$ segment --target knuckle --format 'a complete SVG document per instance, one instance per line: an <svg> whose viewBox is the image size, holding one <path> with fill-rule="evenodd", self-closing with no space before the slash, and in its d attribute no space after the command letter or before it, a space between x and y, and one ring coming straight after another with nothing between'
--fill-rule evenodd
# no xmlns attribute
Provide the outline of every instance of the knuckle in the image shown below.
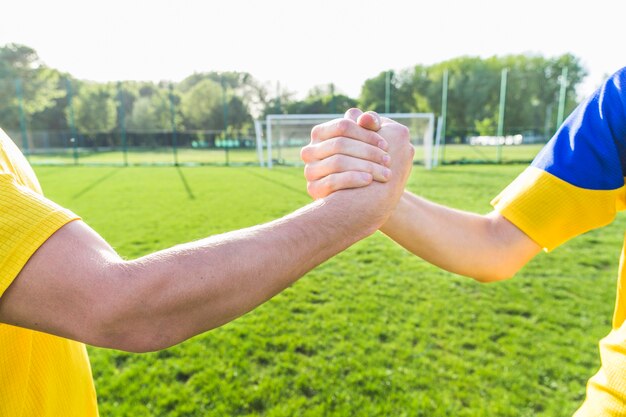
<svg viewBox="0 0 626 417"><path fill-rule="evenodd" d="M342 138L335 138L332 143L331 146L331 153L333 154L337 154L341 153L345 150L345 146L346 144L344 139Z"/></svg>
<svg viewBox="0 0 626 417"><path fill-rule="evenodd" d="M411 144L410 143L407 145L407 149L406 154L408 158L413 159L415 155L415 147Z"/></svg>
<svg viewBox="0 0 626 417"><path fill-rule="evenodd" d="M300 152L300 157L302 161L306 162L310 161L311 157L311 151L312 153L310 146L306 145L308 146L303 147Z"/></svg>
<svg viewBox="0 0 626 417"><path fill-rule="evenodd" d="M310 180L314 178L314 171L315 171L314 167L310 164L306 164L304 168L304 175L306 179L310 181Z"/></svg>
<svg viewBox="0 0 626 417"><path fill-rule="evenodd" d="M311 133L311 140L314 141L319 140L322 128L321 125L316 125L312 128Z"/></svg>
<svg viewBox="0 0 626 417"><path fill-rule="evenodd" d="M404 125L400 124L398 126L400 136L405 140L409 140L410 138L410 132L408 127Z"/></svg>
<svg viewBox="0 0 626 417"><path fill-rule="evenodd" d="M320 196L318 184L316 181L312 181L307 183L307 192L310 196L314 198L318 198Z"/></svg>
<svg viewBox="0 0 626 417"><path fill-rule="evenodd" d="M336 175L328 175L324 180L324 184L323 188L326 193L329 193L334 191L336 187Z"/></svg>
<svg viewBox="0 0 626 417"><path fill-rule="evenodd" d="M341 119L337 121L337 129L340 134L344 134L349 131L353 123L351 120L347 119Z"/></svg>
<svg viewBox="0 0 626 417"><path fill-rule="evenodd" d="M347 161L346 160L347 158L343 155L338 154L332 156L329 162L330 167L333 171L337 172L342 170Z"/></svg>

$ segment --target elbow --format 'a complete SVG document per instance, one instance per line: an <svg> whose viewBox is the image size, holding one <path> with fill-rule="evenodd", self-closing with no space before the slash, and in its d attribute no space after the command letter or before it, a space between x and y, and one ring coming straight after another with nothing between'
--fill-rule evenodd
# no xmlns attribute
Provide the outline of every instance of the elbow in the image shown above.
<svg viewBox="0 0 626 417"><path fill-rule="evenodd" d="M173 346L182 341L176 338L157 323L149 323L149 318L145 318L139 319L122 314L122 315L111 313L99 319L96 326L93 340L89 343L95 346L123 351L133 353L147 353L162 350Z"/></svg>
<svg viewBox="0 0 626 417"><path fill-rule="evenodd" d="M498 282L510 279L514 277L520 269L519 267L506 264L504 265L492 265L484 270L477 273L470 274L469 276L479 283L485 284Z"/></svg>
<svg viewBox="0 0 626 417"><path fill-rule="evenodd" d="M92 345L99 347L118 350L131 353L147 353L162 350L173 346L178 343L169 338L153 334L152 329L143 329L131 326L123 326L106 324L100 327L98 336Z"/></svg>
<svg viewBox="0 0 626 417"><path fill-rule="evenodd" d="M163 323L158 317L151 313L153 309L150 302L141 289L137 279L132 277L124 262L109 267L106 279L102 280L110 288L103 288L97 300L91 300L90 314L85 320L90 329L88 333L90 337L85 342L94 346L136 353L143 353L152 352L168 348L186 339L176 332L172 330L170 325Z"/></svg>

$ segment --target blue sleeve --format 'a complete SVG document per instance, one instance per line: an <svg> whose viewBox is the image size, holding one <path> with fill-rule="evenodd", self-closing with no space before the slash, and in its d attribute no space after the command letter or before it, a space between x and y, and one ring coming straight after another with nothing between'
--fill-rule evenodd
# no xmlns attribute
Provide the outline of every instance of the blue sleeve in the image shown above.
<svg viewBox="0 0 626 417"><path fill-rule="evenodd" d="M624 183L624 172L626 172L626 68L623 68L606 81L602 87L576 109L567 119L555 135L535 159L532 166L543 170L577 187L596 190L609 190L621 187Z"/></svg>
<svg viewBox="0 0 626 417"><path fill-rule="evenodd" d="M492 201L492 205L506 218L527 234L532 239L547 250L554 248L571 238L592 229L606 225L614 219L617 211L626 209L626 188L624 184L624 173L626 169L626 67L613 75L589 98L578 106L526 170Z"/></svg>

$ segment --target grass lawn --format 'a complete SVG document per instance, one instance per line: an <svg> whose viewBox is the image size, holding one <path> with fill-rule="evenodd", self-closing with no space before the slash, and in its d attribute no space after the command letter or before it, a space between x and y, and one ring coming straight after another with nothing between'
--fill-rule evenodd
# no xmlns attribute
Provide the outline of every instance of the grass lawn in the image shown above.
<svg viewBox="0 0 626 417"><path fill-rule="evenodd" d="M131 165L175 165L175 161L182 165L209 165L258 166L259 162L256 149L244 148L222 149L204 149L178 148L176 154L171 147L160 148L130 148L125 157L123 150L94 152L82 149L77 154L77 163L84 165L99 165L122 166L126 164ZM440 149L439 159L445 163L456 164L481 162L486 163L493 163L497 161L498 155L498 148L494 146L477 146L449 144ZM541 143L517 146L501 146L499 158L505 163L521 162L530 162L543 146ZM73 165L75 161L73 152L70 147L61 152L51 153L37 153L30 155L29 160L33 165ZM290 147L277 147L273 149L272 158L278 164L293 166L298 166L302 165L300 154L301 147L296 146ZM424 147L420 145L416 147L414 160L419 164L423 164L424 154ZM267 150L264 150L264 158L267 159Z"/></svg>
<svg viewBox="0 0 626 417"><path fill-rule="evenodd" d="M407 253L378 232L315 270L280 295L235 322L164 351L147 354L132 354L97 348L89 348L102 416L459 416L570 416L583 400L586 381L599 367L597 341L609 332L615 293L615 282L625 222L621 216L611 225L580 237L547 254L541 254L511 281L486 285L444 272ZM309 202L300 168L277 168L271 171L253 167L36 167L46 195L78 213L125 257L132 258L175 244L271 220ZM484 166L443 166L431 172L415 168L407 188L432 200L482 214L490 210L488 202L523 169L524 165Z"/></svg>

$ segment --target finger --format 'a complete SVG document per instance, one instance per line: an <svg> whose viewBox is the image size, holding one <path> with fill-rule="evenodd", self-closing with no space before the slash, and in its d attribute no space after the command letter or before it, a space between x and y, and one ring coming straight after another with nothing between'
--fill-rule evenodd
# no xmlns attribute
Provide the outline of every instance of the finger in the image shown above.
<svg viewBox="0 0 626 417"><path fill-rule="evenodd" d="M373 179L371 174L362 172L348 171L329 175L319 180L308 182L307 187L307 191L314 199L322 198L338 190L363 187L369 185Z"/></svg>
<svg viewBox="0 0 626 417"><path fill-rule="evenodd" d="M337 137L315 144L310 144L301 149L301 159L306 163L322 160L336 154L340 154L362 159L387 166L391 163L389 154L378 147L370 145L354 139L343 137Z"/></svg>
<svg viewBox="0 0 626 417"><path fill-rule="evenodd" d="M374 146L378 146L382 148L386 146L386 142L384 138L376 133L360 126L353 120L344 118L340 119L337 119L321 124L315 126L311 132L311 143L314 144L337 137L348 137Z"/></svg>
<svg viewBox="0 0 626 417"><path fill-rule="evenodd" d="M380 123L381 121L381 126L388 124L401 124L394 120L384 116L380 116L379 114Z"/></svg>
<svg viewBox="0 0 626 417"><path fill-rule="evenodd" d="M344 155L334 155L328 158L310 163L305 166L304 174L307 181L315 181L332 174L341 172L354 171L365 172L371 174L374 180L381 182L387 182L391 177L391 169L365 160Z"/></svg>
<svg viewBox="0 0 626 417"><path fill-rule="evenodd" d="M377 113L372 111L367 112L363 113L359 116L357 120L357 124L369 130L376 131L380 130L381 124L381 118Z"/></svg>
<svg viewBox="0 0 626 417"><path fill-rule="evenodd" d="M360 109L356 108L351 108L345 112L344 117L344 118L357 122L357 120L363 113Z"/></svg>

